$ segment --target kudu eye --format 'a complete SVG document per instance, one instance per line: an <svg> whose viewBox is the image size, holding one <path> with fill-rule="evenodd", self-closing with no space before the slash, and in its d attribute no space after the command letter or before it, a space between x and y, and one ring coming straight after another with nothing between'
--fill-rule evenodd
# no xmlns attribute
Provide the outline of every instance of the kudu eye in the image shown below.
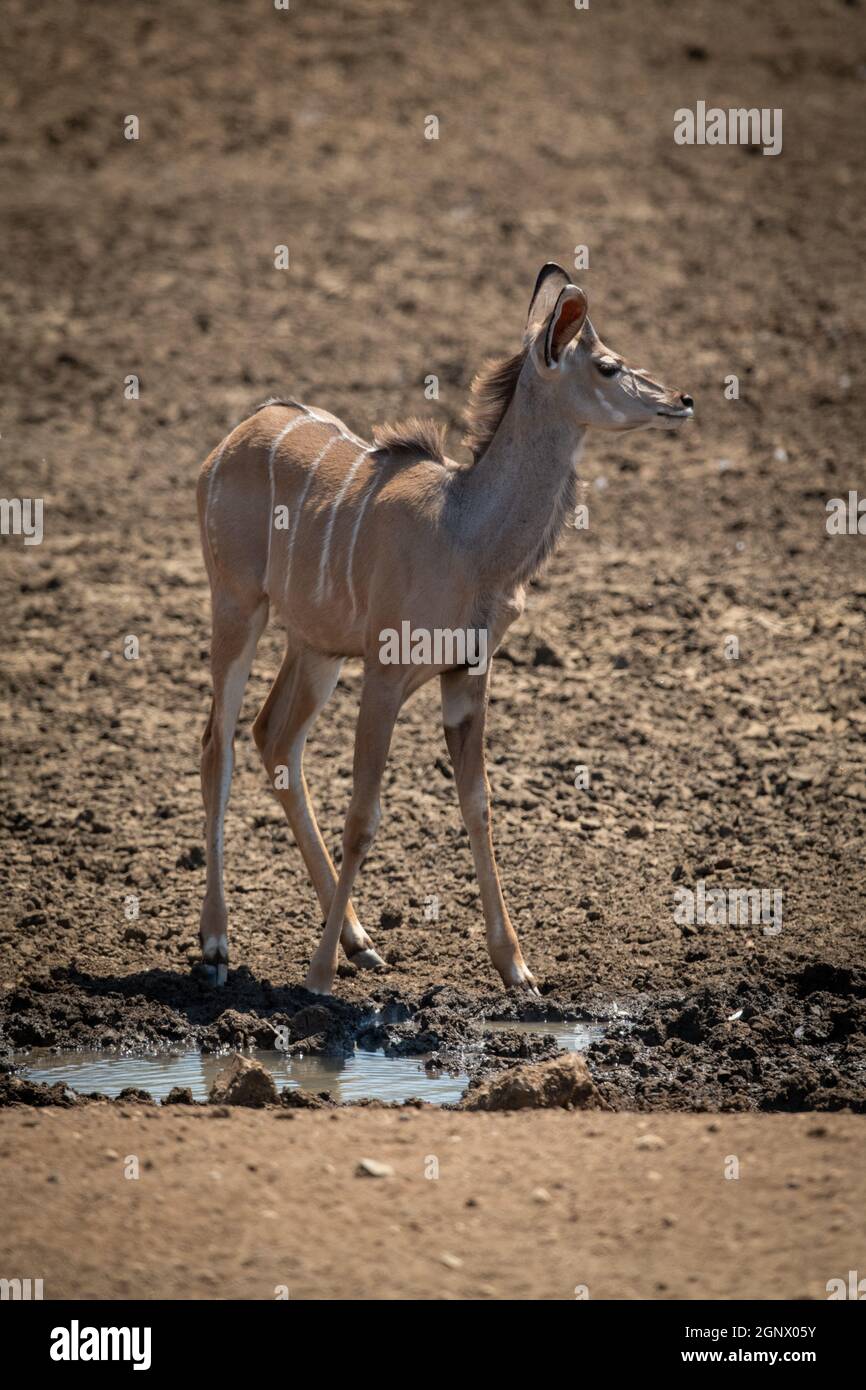
<svg viewBox="0 0 866 1390"><path fill-rule="evenodd" d="M620 370L620 364L615 362L607 361L601 361L596 363L598 371L605 377L612 377L618 374Z"/></svg>

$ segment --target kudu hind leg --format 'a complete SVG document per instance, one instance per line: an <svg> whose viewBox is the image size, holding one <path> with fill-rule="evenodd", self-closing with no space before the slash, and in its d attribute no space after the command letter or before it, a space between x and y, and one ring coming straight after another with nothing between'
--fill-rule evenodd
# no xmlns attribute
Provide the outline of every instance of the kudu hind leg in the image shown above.
<svg viewBox="0 0 866 1390"><path fill-rule="evenodd" d="M375 668L365 675L355 739L352 794L343 832L343 856L339 875L322 937L313 955L305 982L306 988L314 993L327 994L331 992L337 964L337 950L344 916L356 875L374 840L380 817L379 794L394 725L404 698L405 688L402 674L386 675Z"/></svg>
<svg viewBox="0 0 866 1390"><path fill-rule="evenodd" d="M219 986L226 982L228 962L227 912L223 883L224 857L224 820L232 778L234 734L257 643L267 620L267 601L244 612L236 604L215 600L213 606L213 628L211 654L213 696L210 714L202 740L201 781L206 818L206 888L201 913L199 934L203 960L208 979Z"/></svg>
<svg viewBox="0 0 866 1390"><path fill-rule="evenodd" d="M493 849L490 808L490 795L484 756L484 733L490 673L474 675L464 669L446 673L440 678L445 739L453 763L461 810L470 841L482 902L489 956L506 986L528 989L537 993L532 975L524 962L517 935L511 922L503 896Z"/></svg>
<svg viewBox="0 0 866 1390"><path fill-rule="evenodd" d="M303 770L303 755L308 732L333 692L342 664L342 658L329 658L305 648L287 650L282 667L254 724L253 733L272 785L290 824L324 915L328 914L334 894L336 875L333 863L320 833ZM359 968L374 969L384 965L359 921L350 900L346 906L340 940L347 957ZM285 787L278 784L278 772L284 768Z"/></svg>

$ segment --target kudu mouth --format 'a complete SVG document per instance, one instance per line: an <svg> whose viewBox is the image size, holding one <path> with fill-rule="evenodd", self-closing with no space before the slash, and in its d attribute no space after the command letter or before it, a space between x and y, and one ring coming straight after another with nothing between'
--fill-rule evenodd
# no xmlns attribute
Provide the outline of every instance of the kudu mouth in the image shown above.
<svg viewBox="0 0 866 1390"><path fill-rule="evenodd" d="M685 393L681 393L680 398L681 404L677 407L669 407L659 408L656 413L659 417L675 420L688 420L694 418L694 399Z"/></svg>

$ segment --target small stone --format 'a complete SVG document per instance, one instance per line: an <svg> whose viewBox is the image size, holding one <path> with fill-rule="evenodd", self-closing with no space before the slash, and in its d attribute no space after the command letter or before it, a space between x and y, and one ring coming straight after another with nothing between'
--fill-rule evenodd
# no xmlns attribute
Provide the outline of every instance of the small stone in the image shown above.
<svg viewBox="0 0 866 1390"><path fill-rule="evenodd" d="M457 1269L461 1268L463 1264L463 1260L459 1257L448 1252L443 1252L440 1258L441 1262L446 1268Z"/></svg>
<svg viewBox="0 0 866 1390"><path fill-rule="evenodd" d="M106 1160L113 1161L117 1160L119 1156L118 1152L113 1149L106 1149L103 1154L103 1156Z"/></svg>
<svg viewBox="0 0 866 1390"><path fill-rule="evenodd" d="M532 1200L538 1204L544 1205L549 1204L552 1200L551 1194L544 1187L538 1187L532 1191L531 1196Z"/></svg>
<svg viewBox="0 0 866 1390"><path fill-rule="evenodd" d="M359 1161L355 1170L355 1177L369 1177L383 1179L394 1176L394 1170L390 1165L371 1158L366 1158Z"/></svg>
<svg viewBox="0 0 866 1390"><path fill-rule="evenodd" d="M652 1134L645 1134L637 1137L635 1141L635 1147L641 1150L658 1150L666 1147L665 1141L659 1136Z"/></svg>

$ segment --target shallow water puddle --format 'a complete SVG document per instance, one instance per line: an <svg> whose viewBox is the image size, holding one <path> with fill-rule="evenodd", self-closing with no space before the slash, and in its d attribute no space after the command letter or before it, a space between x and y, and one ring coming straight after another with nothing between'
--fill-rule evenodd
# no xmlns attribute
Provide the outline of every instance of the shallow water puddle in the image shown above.
<svg viewBox="0 0 866 1390"><path fill-rule="evenodd" d="M570 1052L582 1052L604 1037L609 1027L607 1023L587 1022L537 1022L491 1021L485 1020L480 1026L483 1030L493 1032L498 1031L521 1035L553 1036L563 1051Z"/></svg>
<svg viewBox="0 0 866 1390"><path fill-rule="evenodd" d="M372 1099L398 1103L414 1097L436 1104L457 1102L469 1082L465 1073L451 1074L425 1070L423 1058L390 1058L379 1052L358 1050L350 1057L287 1056L280 1052L258 1050L244 1055L254 1056L272 1072L277 1087L299 1088L313 1092L328 1091L336 1102ZM206 1100L213 1081L227 1064L227 1057L190 1050L172 1055L127 1056L95 1051L55 1053L41 1048L19 1059L23 1075L32 1081L53 1084L63 1082L75 1091L86 1094L94 1091L113 1098L128 1086L146 1090L156 1099L163 1099L175 1086L189 1088L195 1100Z"/></svg>
<svg viewBox="0 0 866 1390"><path fill-rule="evenodd" d="M246 1054L256 1058L271 1071L278 1088L301 1089L317 1093L326 1090L337 1103L370 1099L400 1103L413 1097L435 1104L456 1103L466 1089L470 1077L463 1071L427 1070L424 1057L396 1057L358 1048L350 1057L290 1056L278 1051L257 1050ZM226 1055L204 1054L192 1048L176 1054L126 1055L103 1051L55 1052L49 1049L36 1049L15 1059L23 1075L30 1080L51 1085L61 1082L82 1095L97 1092L114 1099L127 1087L142 1089L160 1101L175 1087L189 1088L195 1101L206 1100L215 1079L228 1063ZM606 1024L577 1022L533 1023L483 1020L478 1023L479 1034L483 1031L530 1035L552 1035L565 1052L582 1052L606 1032ZM483 1055L483 1041L479 1035L477 1056Z"/></svg>

